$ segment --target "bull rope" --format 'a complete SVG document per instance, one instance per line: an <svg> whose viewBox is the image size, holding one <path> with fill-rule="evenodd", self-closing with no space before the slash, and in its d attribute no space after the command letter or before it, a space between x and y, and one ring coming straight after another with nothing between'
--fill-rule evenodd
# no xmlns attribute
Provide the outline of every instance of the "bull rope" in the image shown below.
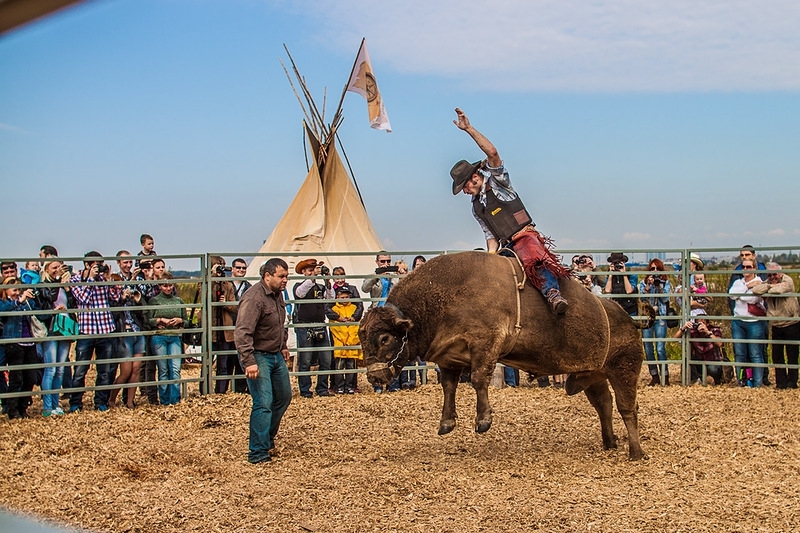
<svg viewBox="0 0 800 533"><path fill-rule="evenodd" d="M514 278L516 287L516 314L515 335L518 336L521 330L521 298L520 293L524 288L527 278L524 267L516 253L516 252L509 248L504 249L504 256L508 258L512 270L512 274ZM517 274L517 270L509 255L505 255L509 252L512 254L517 263L520 267L523 277L522 281L520 282Z"/></svg>

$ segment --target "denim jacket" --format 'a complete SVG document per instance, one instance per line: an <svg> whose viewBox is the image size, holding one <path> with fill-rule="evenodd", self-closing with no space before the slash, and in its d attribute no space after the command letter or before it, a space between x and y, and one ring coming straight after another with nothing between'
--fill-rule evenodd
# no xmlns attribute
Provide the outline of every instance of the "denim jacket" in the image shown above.
<svg viewBox="0 0 800 533"><path fill-rule="evenodd" d="M664 296L653 297L645 298L645 299L652 307L656 309L659 316L667 316L667 307L669 304L669 300L668 296L671 291L671 286L669 280L664 280L660 289L653 285L650 286L649 290L646 289L646 285L644 281L640 281L638 289L640 294L664 294Z"/></svg>
<svg viewBox="0 0 800 533"><path fill-rule="evenodd" d="M22 338L22 329L23 319L29 321L30 314L23 316L18 315L14 316L5 316L1 318L4 324L2 338ZM23 311L38 310L39 306L34 299L28 299L22 304L14 300L10 300L0 299L0 311L4 312L15 311Z"/></svg>

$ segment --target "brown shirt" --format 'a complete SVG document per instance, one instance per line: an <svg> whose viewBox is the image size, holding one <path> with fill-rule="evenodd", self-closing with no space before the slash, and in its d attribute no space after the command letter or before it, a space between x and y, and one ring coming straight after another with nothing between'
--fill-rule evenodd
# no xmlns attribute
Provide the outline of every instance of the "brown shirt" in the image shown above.
<svg viewBox="0 0 800 533"><path fill-rule="evenodd" d="M241 354L241 361L243 368L256 364L253 351L260 351L276 353L287 347L286 341L287 333L284 326L286 314L285 303L282 292L275 293L269 290L262 280L245 292L239 304L237 319L234 332L234 340L237 351Z"/></svg>

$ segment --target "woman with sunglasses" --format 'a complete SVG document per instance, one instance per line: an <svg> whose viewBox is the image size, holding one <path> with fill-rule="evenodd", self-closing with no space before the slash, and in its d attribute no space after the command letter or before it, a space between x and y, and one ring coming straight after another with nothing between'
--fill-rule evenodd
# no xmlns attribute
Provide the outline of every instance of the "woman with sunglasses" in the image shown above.
<svg viewBox="0 0 800 533"><path fill-rule="evenodd" d="M766 316L766 311L761 297L753 293L753 288L763 282L756 275L756 262L751 259L744 259L741 264L742 278L735 280L729 291L730 297L734 304L733 314L734 319L731 323L731 332L733 340L749 340L754 341L766 339L766 323L759 320L759 316ZM736 363L764 363L764 343L748 343L734 342L734 357ZM756 367L748 368L736 367L740 387L761 387L764 373L764 367Z"/></svg>
<svg viewBox="0 0 800 533"><path fill-rule="evenodd" d="M647 270L652 273L648 275L639 283L638 293L654 295L645 299L656 311L659 317L667 316L667 308L670 302L667 296L671 291L671 286L667 276L664 272L665 268L663 263L659 258L654 258L648 264ZM658 365L650 364L649 369L651 380L648 386L656 386L662 384L660 373L663 377L663 384L666 386L670 385L668 365L664 364ZM655 361L653 345L656 345L656 353L659 361L667 361L665 341L651 341L645 340L644 345L647 361ZM652 327L641 331L643 339L666 338L667 334L667 325L665 320L657 319Z"/></svg>

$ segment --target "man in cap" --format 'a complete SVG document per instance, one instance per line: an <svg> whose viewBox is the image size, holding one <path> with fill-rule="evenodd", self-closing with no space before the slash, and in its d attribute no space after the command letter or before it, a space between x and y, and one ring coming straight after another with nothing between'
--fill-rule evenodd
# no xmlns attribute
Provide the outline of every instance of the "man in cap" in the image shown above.
<svg viewBox="0 0 800 533"><path fill-rule="evenodd" d="M324 283L317 283L316 276L321 275L323 263L313 259L306 259L299 262L295 268L296 273L301 274L307 278L303 281L294 285L293 290L294 298L297 302L294 309L294 322L298 348L318 348L311 351L298 351L298 371L303 372L309 372L311 366L312 354L316 353L319 363L319 371L330 371L332 367L332 353L330 349L331 345L327 328L323 325L302 327L302 324L325 323L325 303L318 301L324 299L333 299L335 295L330 287L330 280L326 279ZM312 396L310 376L298 376L298 383L301 396L308 399ZM330 396L328 388L329 375L323 374L317 376L316 392L318 396Z"/></svg>
<svg viewBox="0 0 800 533"><path fill-rule="evenodd" d="M534 224L519 196L511 186L509 175L494 145L471 125L467 117L461 109L456 108L457 118L454 122L458 128L468 133L488 158L474 163L463 160L456 163L450 171L453 182L453 195L463 192L472 197L472 213L485 233L488 253L495 253L501 247L511 248L519 258L531 283L546 297L555 314L563 314L568 309L568 302L561 295L558 279L570 277L569 271L560 264L560 259L548 249L552 242L537 232Z"/></svg>

